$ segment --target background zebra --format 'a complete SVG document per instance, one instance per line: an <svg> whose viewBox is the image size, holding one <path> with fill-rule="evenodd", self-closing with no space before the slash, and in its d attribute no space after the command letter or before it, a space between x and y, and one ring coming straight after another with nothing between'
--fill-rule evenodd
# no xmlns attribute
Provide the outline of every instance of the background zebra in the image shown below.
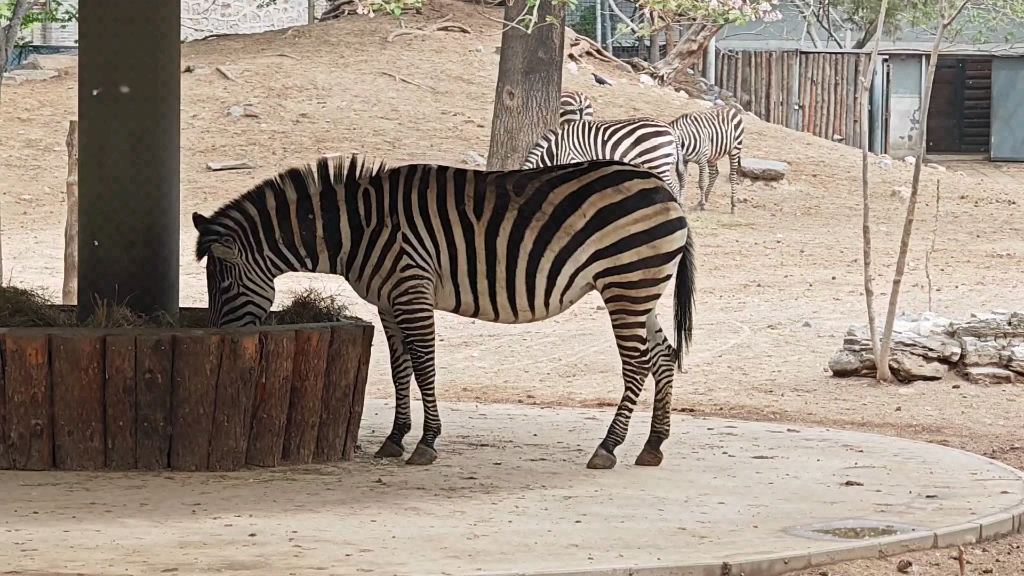
<svg viewBox="0 0 1024 576"><path fill-rule="evenodd" d="M435 441L442 431L435 395L434 310L500 323L526 323L550 318L568 309L590 291L598 291L607 307L620 357L625 391L608 431L587 466L604 469L615 466L614 450L624 441L631 415L649 372L655 377L654 414L650 434L636 464L657 466L662 460L661 444L668 438L674 365L681 364L681 347L689 345L692 333L695 265L692 240L683 210L662 181L649 170L621 162L598 161L519 171L489 172L422 164L375 168L323 158L317 164L289 169L257 185L207 217L195 212L192 220L198 232L196 259L206 258L211 324L228 328L257 324L264 319L274 299L274 278L292 270L342 275L362 298L377 306L388 344L396 396L394 428L376 454L380 457L402 457L404 436L411 430L410 383L415 374L424 407L423 434L407 464L430 464L436 459ZM659 300L675 274L674 345L669 343L654 313Z"/></svg>
<svg viewBox="0 0 1024 576"><path fill-rule="evenodd" d="M527 169L594 160L617 160L645 167L659 176L681 202L681 189L674 176L677 166L680 152L675 133L669 125L659 120L648 118L633 118L620 120L602 121L571 121L547 132L537 141L528 153L521 169Z"/></svg>
<svg viewBox="0 0 1024 576"><path fill-rule="evenodd" d="M681 115L670 123L679 143L679 158L677 169L680 190L685 190L687 166L689 162L697 163L699 171L698 183L700 195L698 206L701 210L705 210L707 200L719 174L718 161L725 156L729 156L729 177L731 189L730 212L735 215L736 203L735 194L739 181L739 171L744 129L742 110L729 105Z"/></svg>
<svg viewBox="0 0 1024 576"><path fill-rule="evenodd" d="M560 98L559 127L567 122L580 121L594 121L594 106L588 96L582 92L565 90L561 94Z"/></svg>

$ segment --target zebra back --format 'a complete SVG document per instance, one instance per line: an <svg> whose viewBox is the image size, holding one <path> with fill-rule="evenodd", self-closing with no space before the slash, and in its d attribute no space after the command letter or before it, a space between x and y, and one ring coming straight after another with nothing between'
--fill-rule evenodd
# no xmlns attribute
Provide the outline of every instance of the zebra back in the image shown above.
<svg viewBox="0 0 1024 576"><path fill-rule="evenodd" d="M560 102L559 125L569 122L578 121L593 121L595 112L592 102L586 94L578 91L566 90L561 93Z"/></svg>
<svg viewBox="0 0 1024 576"><path fill-rule="evenodd" d="M679 140L681 154L688 161L694 160L703 153L707 153L709 161L715 161L734 152L738 153L743 149L744 125L741 111L732 106L717 106L710 109L682 114L669 124Z"/></svg>

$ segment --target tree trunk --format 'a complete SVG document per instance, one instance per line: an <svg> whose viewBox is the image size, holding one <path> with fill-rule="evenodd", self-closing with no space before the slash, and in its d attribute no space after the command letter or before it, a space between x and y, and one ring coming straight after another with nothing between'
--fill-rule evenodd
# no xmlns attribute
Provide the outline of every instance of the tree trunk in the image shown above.
<svg viewBox="0 0 1024 576"><path fill-rule="evenodd" d="M551 0L539 0L537 22L529 33L518 27L507 24L502 36L501 53L495 95L492 129L487 168L491 170L510 170L519 168L530 148L547 130L557 125L562 76L565 11L561 5L553 6ZM527 0L516 0L506 6L504 20L508 23L515 22L528 8ZM556 21L549 24L548 17L553 17Z"/></svg>
<svg viewBox="0 0 1024 576"><path fill-rule="evenodd" d="M67 213L65 231L64 272L62 295L62 302L66 305L72 305L77 303L78 269L78 212L79 196L78 163L79 156L78 133L78 120L71 120L66 141L68 156L68 169L66 183L66 191Z"/></svg>
<svg viewBox="0 0 1024 576"><path fill-rule="evenodd" d="M863 249L864 285L869 328L873 357L877 359L881 356L874 305L871 238L870 219L870 204L868 170L869 158L868 154L869 144L869 95L876 65L881 38L881 34L875 34L872 54L859 86L861 108L859 112L861 116L860 128L861 132L863 217L862 223ZM882 0L878 22L884 22L888 0Z"/></svg>
<svg viewBox="0 0 1024 576"><path fill-rule="evenodd" d="M927 123L933 84L941 42L947 28L952 24L952 19L945 21L945 0L940 0L940 18L935 40L931 51L920 115L919 147L913 173L912 183L895 271L887 309L886 320L881 340L880 353L876 358L877 374L878 380L884 382L891 380L891 375L888 367L894 323L902 281L906 266L907 257L915 216L922 167L925 157L927 137ZM965 5L966 1L956 13L958 15Z"/></svg>
<svg viewBox="0 0 1024 576"><path fill-rule="evenodd" d="M667 85L677 73L695 66L704 55L708 44L715 35L721 30L722 26L717 24L696 23L691 25L682 38L667 55L665 59L658 62L654 68L660 82Z"/></svg>
<svg viewBox="0 0 1024 576"><path fill-rule="evenodd" d="M7 64L11 53L16 43L18 35L21 29L22 22L30 7L30 0L16 0L11 8L11 17L6 26L0 26L0 103L2 103L2 77L7 69ZM0 283L3 282L2 242L0 242Z"/></svg>

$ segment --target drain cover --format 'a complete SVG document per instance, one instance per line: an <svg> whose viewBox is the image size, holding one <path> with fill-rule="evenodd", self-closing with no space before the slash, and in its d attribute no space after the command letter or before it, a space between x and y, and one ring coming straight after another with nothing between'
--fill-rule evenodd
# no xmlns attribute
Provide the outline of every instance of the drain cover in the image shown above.
<svg viewBox="0 0 1024 576"><path fill-rule="evenodd" d="M919 532L924 531L924 528L902 524L859 519L851 519L796 527L788 531L795 536L818 540L848 541L853 540L866 540Z"/></svg>

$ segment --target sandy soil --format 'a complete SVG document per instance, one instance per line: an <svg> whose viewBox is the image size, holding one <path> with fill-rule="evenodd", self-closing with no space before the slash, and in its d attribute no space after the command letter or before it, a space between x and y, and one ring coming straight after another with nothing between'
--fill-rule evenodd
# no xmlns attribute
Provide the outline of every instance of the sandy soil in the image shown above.
<svg viewBox="0 0 1024 576"><path fill-rule="evenodd" d="M830 377L826 365L849 323L864 321L861 272L859 151L747 117L746 155L789 162L790 176L779 185L743 183L738 215L729 216L727 179L723 176L706 213L692 212L698 252L698 297L695 348L676 384L674 407L685 412L868 430L952 445L1024 467L1024 449L1018 430L1024 393L1019 387L976 387L955 379L897 387ZM474 33L438 33L385 41L398 22L387 18L357 19L253 36L217 38L185 45L182 62L202 67L182 76L182 304L205 304L204 272L193 260L192 210L210 212L261 178L322 153L358 152L395 161L438 161L465 165L469 151L486 155L497 66L498 26L469 4L433 2L423 16L406 17L406 26L417 26L452 13ZM594 295L555 320L526 326L500 326L439 314L438 379L441 400L592 406L613 406L622 391L607 316ZM939 172L927 169L900 310L917 312L928 306L923 254L930 238L936 181L943 193L932 273L935 311L951 317L994 308L1024 309L1024 208L1024 166L962 163ZM4 88L0 136L0 190L3 206L4 279L20 285L43 286L59 296L65 207L62 195L66 166L65 135L76 108L76 80L74 76ZM600 118L643 114L669 119L698 105L671 91L644 86L617 70L596 68L616 86L596 87L586 69L564 76L564 86L590 93ZM884 310L904 212L891 189L910 184L911 166L898 162L890 171L872 166L877 309ZM1021 537L969 551L997 568L995 574L1024 571ZM376 321L375 314L337 278L293 275L279 281L280 295L311 283L347 296L356 312ZM369 394L383 399L393 396L379 322ZM921 574L951 574L943 552L915 557ZM245 158L257 163L255 171L206 172L206 162ZM888 573L896 561L888 560L832 570L835 575ZM248 104L260 117L232 117L229 107ZM225 65L240 81L232 83L211 69ZM687 200L693 209L696 177L692 167ZM425 88L394 79L389 73L423 84ZM667 296L662 303L663 318L671 311Z"/></svg>

